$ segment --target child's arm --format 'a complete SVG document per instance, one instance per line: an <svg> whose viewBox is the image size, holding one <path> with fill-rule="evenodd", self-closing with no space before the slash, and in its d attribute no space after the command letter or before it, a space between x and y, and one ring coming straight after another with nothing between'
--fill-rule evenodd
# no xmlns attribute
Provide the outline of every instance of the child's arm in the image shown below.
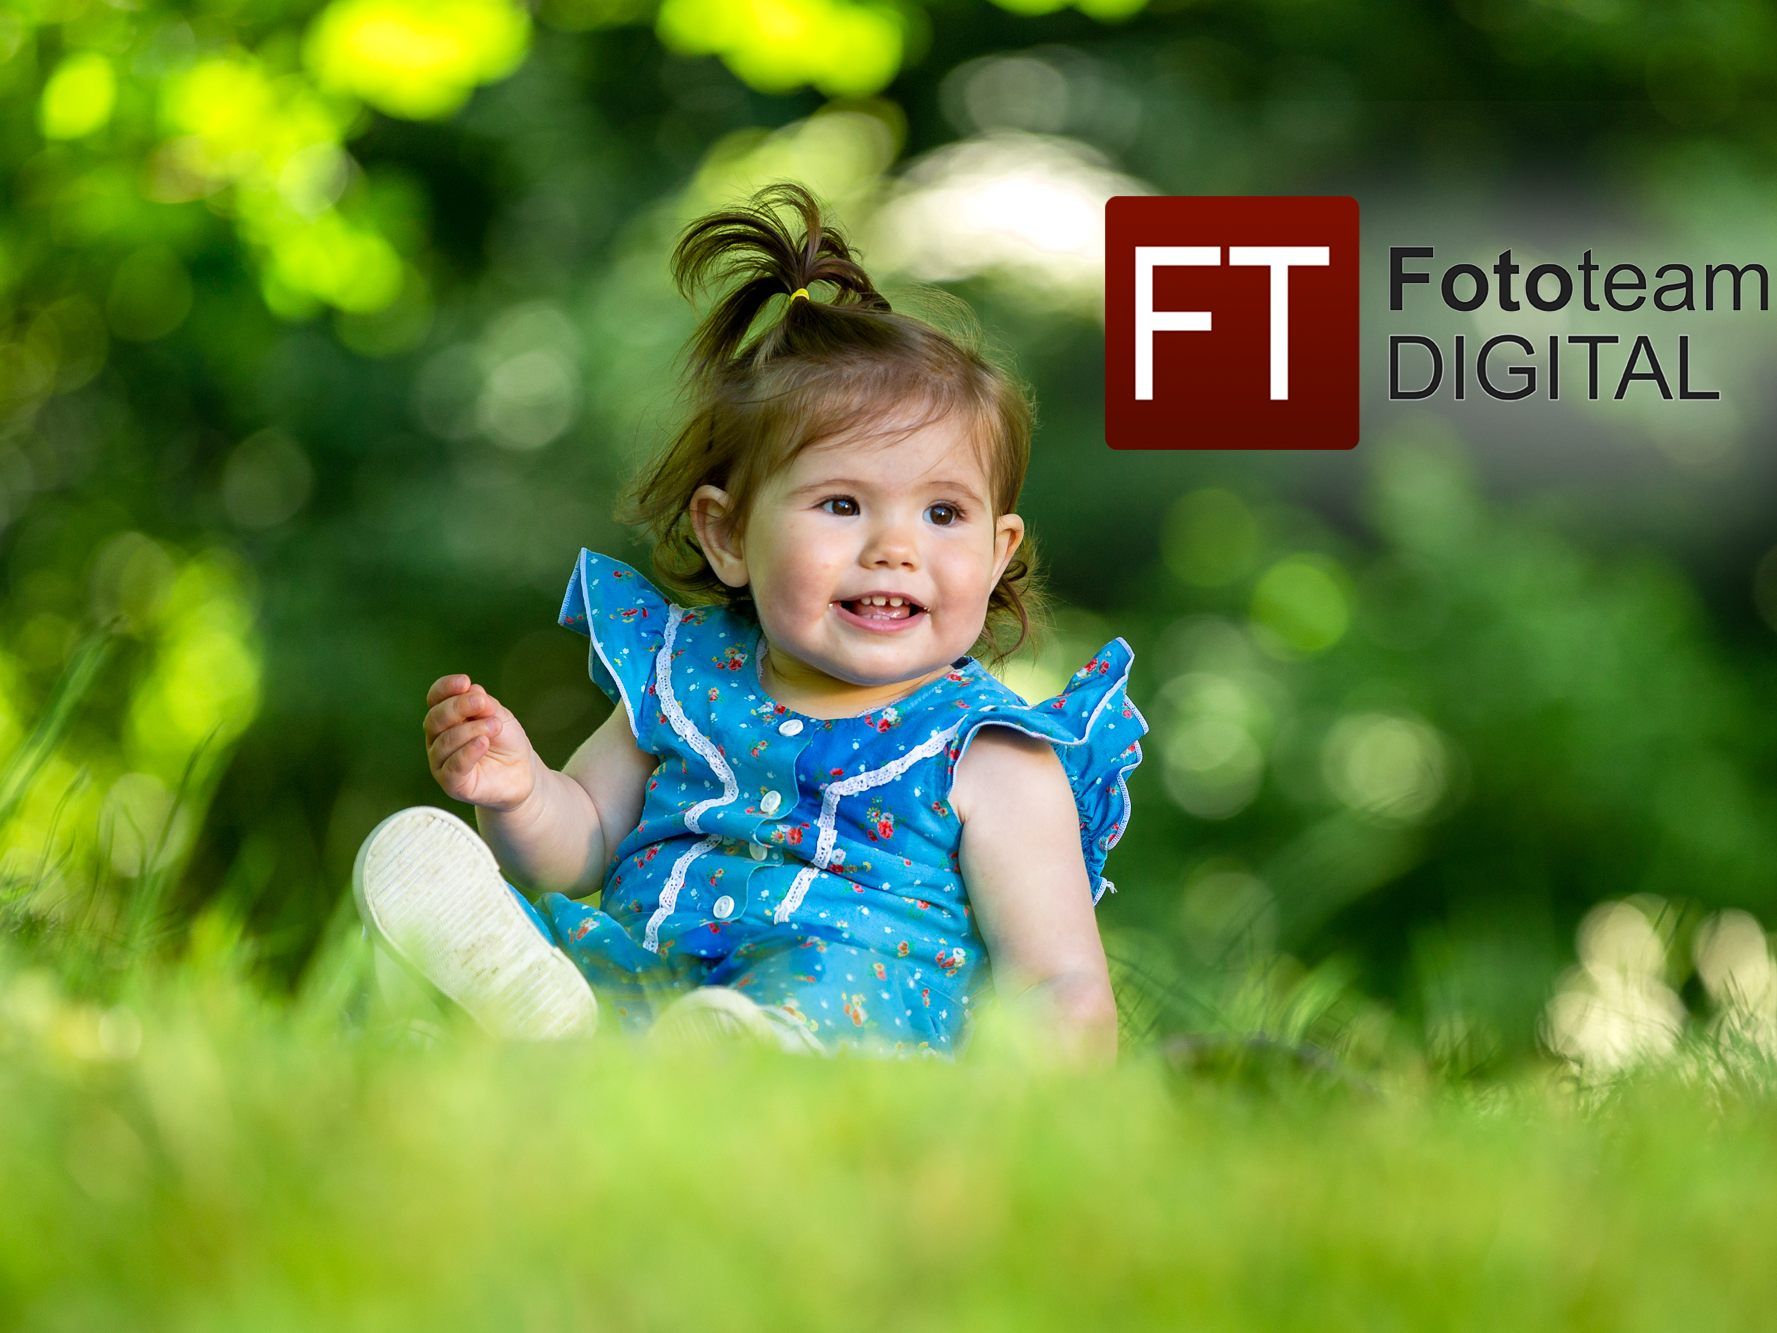
<svg viewBox="0 0 1777 1333"><path fill-rule="evenodd" d="M558 772L548 768L534 750L515 716L466 676L443 677L432 688L426 728L433 774L447 794L475 805L477 825L506 875L534 890L558 890L574 895L593 891L601 885L613 851L639 820L647 782L659 760L638 747L623 709L616 709Z"/></svg>
<svg viewBox="0 0 1777 1333"><path fill-rule="evenodd" d="M1018 1008L1035 1006L1056 1031L1067 1055L1094 1064L1112 1064L1117 1052L1117 1014L1079 838L1079 814L1068 778L1049 742L998 726L980 729L958 765L950 801L963 825L960 864L971 907L987 947L998 994Z"/></svg>
<svg viewBox="0 0 1777 1333"><path fill-rule="evenodd" d="M534 891L556 890L576 897L599 890L618 845L639 822L647 782L660 760L637 747L623 709L618 707L556 773L536 758L536 786L526 803L507 813L478 806L477 826L507 874Z"/></svg>

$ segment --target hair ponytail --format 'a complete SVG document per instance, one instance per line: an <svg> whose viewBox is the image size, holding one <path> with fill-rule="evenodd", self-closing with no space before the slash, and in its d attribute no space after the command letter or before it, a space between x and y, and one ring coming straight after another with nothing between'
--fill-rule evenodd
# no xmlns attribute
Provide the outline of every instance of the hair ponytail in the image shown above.
<svg viewBox="0 0 1777 1333"><path fill-rule="evenodd" d="M842 234L823 220L820 203L801 185L783 181L760 190L747 206L699 218L684 231L671 257L671 275L680 294L694 303L709 287L737 283L704 318L687 346L688 371L694 383L709 384L731 365L762 311L773 298L824 283L838 289L832 300L819 302L823 307L888 312L891 307L853 256L852 248ZM749 364L797 349L796 323L811 316L790 299L781 321L766 329L739 359ZM786 207L800 223L800 237L778 215ZM811 310L818 303L812 289L807 303Z"/></svg>

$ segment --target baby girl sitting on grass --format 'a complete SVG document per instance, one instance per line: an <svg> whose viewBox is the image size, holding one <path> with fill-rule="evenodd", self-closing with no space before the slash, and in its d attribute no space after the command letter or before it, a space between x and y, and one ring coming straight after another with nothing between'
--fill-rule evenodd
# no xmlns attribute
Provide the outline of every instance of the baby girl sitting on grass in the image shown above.
<svg viewBox="0 0 1777 1333"><path fill-rule="evenodd" d="M1009 375L931 324L891 309L807 191L786 183L687 227L672 258L681 292L724 289L690 343L690 418L636 486L634 515L652 530L658 587L625 563L583 549L575 562L559 623L588 637L590 677L618 707L558 772L541 761L515 715L464 674L442 676L428 693L425 729L431 771L447 795L475 806L481 837L447 812L421 808L392 815L364 842L355 879L364 917L390 946L493 1030L528 1037L590 1032L601 1013L623 1027L741 1032L800 1050L954 1055L986 995L1039 1010L1059 1046L1082 1059L1114 1060L1118 1020L1095 916L1105 858L1128 824L1127 774L1140 762L1145 721L1125 694L1133 653L1121 637L1104 645L1055 698L1029 704L970 654L1003 660L1029 633L1035 600L1016 503L1028 466L1032 413L1025 392ZM542 894L535 906L505 876Z"/></svg>

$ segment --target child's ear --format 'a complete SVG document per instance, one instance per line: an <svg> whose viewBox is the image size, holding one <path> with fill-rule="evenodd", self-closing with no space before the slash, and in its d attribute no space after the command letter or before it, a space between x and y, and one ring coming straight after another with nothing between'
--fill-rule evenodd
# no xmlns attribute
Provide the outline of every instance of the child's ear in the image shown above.
<svg viewBox="0 0 1777 1333"><path fill-rule="evenodd" d="M735 507L730 493L707 483L695 491L689 505L693 527L707 560L722 582L732 588L744 588L749 580L744 553L744 543L734 536Z"/></svg>
<svg viewBox="0 0 1777 1333"><path fill-rule="evenodd" d="M1014 513L1001 516L995 523L995 566L992 585L997 585L1024 537L1025 525L1021 517Z"/></svg>

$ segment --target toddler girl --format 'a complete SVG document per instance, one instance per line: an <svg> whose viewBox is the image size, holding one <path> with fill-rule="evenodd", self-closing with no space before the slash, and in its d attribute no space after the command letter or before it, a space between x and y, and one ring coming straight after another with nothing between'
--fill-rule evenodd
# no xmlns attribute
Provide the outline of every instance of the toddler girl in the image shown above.
<svg viewBox="0 0 1777 1333"><path fill-rule="evenodd" d="M688 227L672 258L681 293L726 289L689 344L690 419L637 485L632 515L652 528L659 588L626 563L582 549L572 571L559 623L589 639L590 677L618 707L558 773L543 765L514 715L463 674L432 685L424 727L432 772L449 796L475 805L482 838L442 810L406 810L381 824L361 849L355 881L363 914L389 944L493 1029L532 1037L589 1031L600 1010L623 1027L752 1033L797 1049L954 1054L987 990L1036 1006L1070 1052L1108 1060L1116 1050L1116 1015L1093 907L1110 884L1101 871L1129 816L1126 776L1140 761L1145 721L1125 694L1133 654L1122 637L1105 644L1056 697L1030 705L969 654L982 646L999 662L998 634L1028 635L1035 601L1016 504L1028 462L1032 411L1022 389L1004 372L929 323L892 311L805 189L784 183ZM552 889L533 907L499 869L533 889Z"/></svg>

